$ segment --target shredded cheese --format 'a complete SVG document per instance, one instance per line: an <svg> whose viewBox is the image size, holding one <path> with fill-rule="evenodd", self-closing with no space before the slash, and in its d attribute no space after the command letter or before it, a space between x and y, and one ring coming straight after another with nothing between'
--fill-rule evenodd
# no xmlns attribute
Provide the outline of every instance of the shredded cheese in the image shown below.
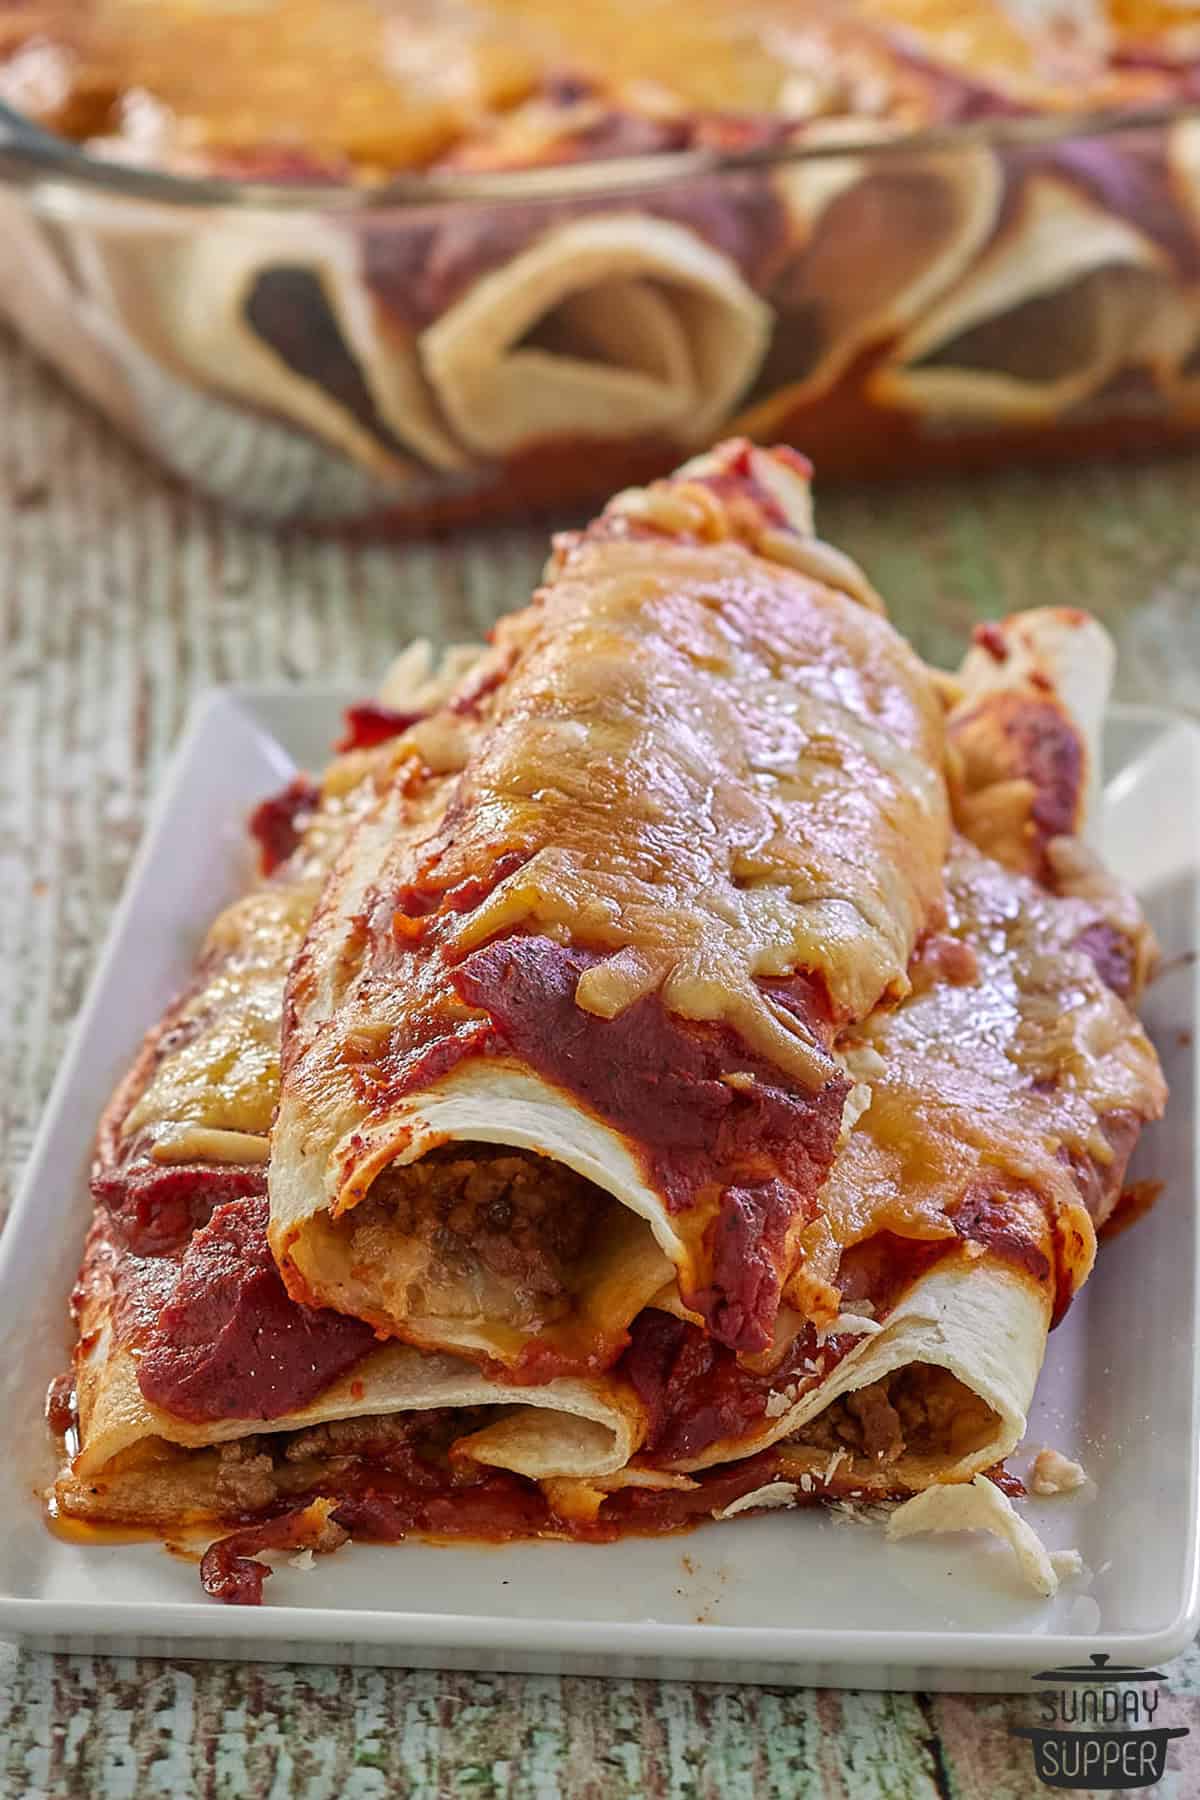
<svg viewBox="0 0 1200 1800"><path fill-rule="evenodd" d="M873 1335L879 1333L883 1328L879 1322L863 1313L841 1313L830 1324L818 1330L816 1334L817 1344L823 1344L828 1337L834 1335Z"/></svg>
<svg viewBox="0 0 1200 1800"><path fill-rule="evenodd" d="M824 1484L828 1486L842 1461L850 1459L850 1453L845 1447L840 1447L832 1452L829 1462L825 1468L822 1478Z"/></svg>
<svg viewBox="0 0 1200 1800"><path fill-rule="evenodd" d="M784 1481L774 1481L741 1496L722 1509L715 1510L713 1517L717 1520L724 1520L746 1510L790 1507L795 1505L799 1489L795 1483Z"/></svg>

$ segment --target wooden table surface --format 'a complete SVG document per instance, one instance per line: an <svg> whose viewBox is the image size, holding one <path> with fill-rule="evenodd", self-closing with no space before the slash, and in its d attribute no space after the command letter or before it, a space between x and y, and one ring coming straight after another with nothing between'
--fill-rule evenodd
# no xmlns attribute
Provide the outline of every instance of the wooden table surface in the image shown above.
<svg viewBox="0 0 1200 1800"><path fill-rule="evenodd" d="M545 526L504 529L433 545L355 547L268 535L225 518L167 485L4 336L0 336L0 1136L0 1201L5 1207L141 831L147 803L195 691L228 679L375 679L395 649L416 633L468 637L527 594L544 554ZM869 1800L1018 1800L1037 1791L1026 1747L1005 1734L1030 1709L1019 1701L208 1663L48 1657L0 1648L0 1792L9 1795L187 1795L360 1800L387 1794L703 1800L773 1793ZM975 483L817 494L821 532L861 559L919 649L934 661L956 661L973 620L1042 601L1082 604L1102 616L1120 644L1119 696L1200 711L1200 459L1130 469L1013 474ZM1160 1794L1200 1796L1200 1729L1183 1746ZM1200 1653L1172 1667L1175 1717L1200 1716Z"/></svg>

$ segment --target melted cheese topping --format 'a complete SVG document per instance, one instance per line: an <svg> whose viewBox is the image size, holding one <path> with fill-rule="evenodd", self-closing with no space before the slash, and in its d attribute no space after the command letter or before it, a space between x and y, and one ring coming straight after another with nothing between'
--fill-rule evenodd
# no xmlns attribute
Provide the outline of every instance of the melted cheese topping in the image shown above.
<svg viewBox="0 0 1200 1800"><path fill-rule="evenodd" d="M452 721L464 766L405 773L346 843L290 977L283 1080L271 1165L272 1243L300 1290L394 1329L416 1330L405 1295L372 1305L386 1261L355 1249L353 1215L385 1167L421 1156L429 1144L412 1123L420 1107L496 1067L485 1001L473 1007L457 982L466 958L493 940L530 935L583 951L572 997L579 1012L612 1022L647 995L661 1003L656 1016L721 1024L798 1088L841 1090L842 1072L826 1046L823 999L838 1022L862 1017L884 996L905 993L913 944L940 914L949 807L942 769L942 705L925 669L878 611L874 594L828 587L758 549L764 530L809 544L808 488L800 459L733 443L643 493L622 495L586 533L560 540L535 605L498 627L492 686ZM668 1173L643 1174L648 1147L635 1129L610 1123L638 1170L636 1204L625 1184L611 1190L687 1258L691 1286L704 1288L720 1182L710 1181L666 1223ZM814 1010L789 1009L767 983L808 974ZM412 735L440 743L442 719Z"/></svg>
<svg viewBox="0 0 1200 1800"><path fill-rule="evenodd" d="M124 1124L125 1135L132 1136L149 1127L155 1139L170 1125L186 1124L260 1136L268 1134L278 1092L280 1020L285 973L300 945L316 895L311 883L267 887L241 899L220 916L209 935L203 966L208 972L174 1017L173 1029L183 1040L180 1047L163 1055Z"/></svg>
<svg viewBox="0 0 1200 1800"><path fill-rule="evenodd" d="M425 878L444 888L488 873L499 844L528 858L451 935L454 956L513 928L567 931L574 941L614 951L614 961L580 983L579 1004L608 1018L656 986L669 1008L690 1019L723 1019L780 1066L810 1082L828 1073L826 1060L755 984L801 967L821 973L839 1014L861 1017L885 991L904 992L911 945L938 902L946 818L937 705L924 673L890 627L859 605L728 544L699 547L652 537L579 543L542 599L534 638L506 691L490 732L454 791L449 824L420 847ZM403 885L411 855L379 870L377 886Z"/></svg>
<svg viewBox="0 0 1200 1800"><path fill-rule="evenodd" d="M78 137L124 140L132 151L169 152L174 162L198 153L285 145L295 154L399 167L426 162L446 149L484 112L522 100L539 78L539 58L500 20L452 0L434 8L352 0L135 0L42 0L36 36L27 12L23 22L33 41L8 70L7 93Z"/></svg>
<svg viewBox="0 0 1200 1800"><path fill-rule="evenodd" d="M837 1067L803 1024L760 988L759 979L809 968L823 977L837 1015L861 1018L885 992L903 993L912 946L941 904L941 867L948 826L941 758L941 708L926 672L890 626L866 605L753 553L713 524L724 501L706 493L701 545L648 530L627 525L628 496L584 536L561 543L536 606L500 628L498 650L514 660L474 723L475 743L460 775L398 786L347 845L293 973L279 1137L304 1145L302 1164L275 1154L272 1190L304 1217L354 1206L393 1149L365 1146L392 1106L386 1074L423 1018L443 1018L442 1034L471 1017L451 985L461 956L496 935L525 929L613 955L578 985L577 1005L608 1019L651 990L682 1018L721 1021L801 1084L820 1085ZM441 915L431 942L397 905L412 889L430 895L478 890L488 896L471 910ZM497 859L515 854L521 865L494 886ZM744 539L748 495L740 489L731 500Z"/></svg>
<svg viewBox="0 0 1200 1800"><path fill-rule="evenodd" d="M294 852L274 875L226 908L209 929L194 984L160 1027L160 1046L146 1081L120 1126L120 1135L129 1143L139 1138L157 1161L266 1162L268 1137L279 1093L281 1021L286 980L301 948L322 883L353 826L375 802L379 787L413 766L418 726L370 751L352 751L333 760L322 779L320 803L307 822ZM385 685L386 701L402 711L438 706L480 663L479 647L454 646L435 670L428 643L417 642L398 660Z"/></svg>
<svg viewBox="0 0 1200 1800"><path fill-rule="evenodd" d="M886 991L904 992L911 945L937 902L946 817L936 706L922 672L889 626L838 594L749 557L743 549L631 540L581 545L547 595L537 642L511 686L492 737L465 774L454 827L433 848L439 881L452 885L489 865L497 841L529 857L455 933L453 950L464 953L502 931L565 926L578 942L627 953L628 989L597 1000L598 977L579 1001L605 1014L648 987L655 971L667 1007L687 1018L724 1020L779 1066L810 1082L828 1073L827 1065L755 984L803 968L821 972L838 1013L860 1017Z"/></svg>
<svg viewBox="0 0 1200 1800"><path fill-rule="evenodd" d="M1130 1009L1104 984L1091 959L1074 941L1097 916L1089 903L1050 894L958 840L948 863L949 938L969 951L949 980L915 967L915 993L897 1010L878 1013L841 1048L848 1068L869 1074L872 1101L855 1125L822 1193L825 1219L809 1232L806 1249L820 1256L830 1230L843 1247L885 1231L930 1239L953 1230L946 1215L980 1177L999 1178L1006 1214L1037 1243L1046 1233L1019 1195L1029 1191L1061 1217L1072 1287L1085 1277L1094 1252L1094 1232L1066 1159L1071 1154L1105 1165L1112 1153L1101 1127L1106 1115L1127 1109L1142 1120L1159 1116L1166 1089L1154 1050Z"/></svg>
<svg viewBox="0 0 1200 1800"><path fill-rule="evenodd" d="M287 167L351 165L367 176L470 154L501 133L507 162L553 153L555 139L605 121L605 104L652 122L694 112L880 117L915 126L939 114L938 74L983 83L1034 109L1093 107L1165 97L1173 89L1170 66L1114 66L1112 37L1095 14L1091 31L1056 16L1048 30L1025 7L986 0L867 0L836 10L787 0L610 0L584 7L554 0L248 0L9 0L0 10L0 96L59 129L126 157L200 168L226 155L270 151ZM1169 33L1144 8L1113 19L1138 46Z"/></svg>

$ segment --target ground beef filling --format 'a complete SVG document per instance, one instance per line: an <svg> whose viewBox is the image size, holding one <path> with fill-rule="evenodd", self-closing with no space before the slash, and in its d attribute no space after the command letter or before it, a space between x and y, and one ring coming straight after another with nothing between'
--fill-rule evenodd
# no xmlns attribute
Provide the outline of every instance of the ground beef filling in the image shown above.
<svg viewBox="0 0 1200 1800"><path fill-rule="evenodd" d="M356 1244L361 1252L377 1236L381 1246L400 1237L427 1245L440 1278L469 1277L481 1268L512 1292L511 1318L544 1322L566 1312L574 1273L615 1201L583 1176L552 1161L502 1147L449 1145L433 1151L412 1164L385 1169L352 1215Z"/></svg>
<svg viewBox="0 0 1200 1800"><path fill-rule="evenodd" d="M983 1401L943 1368L914 1364L839 1398L796 1434L793 1442L831 1452L845 1448L877 1465L889 1466L905 1455L959 1458L986 1441L994 1426L993 1414Z"/></svg>
<svg viewBox="0 0 1200 1800"><path fill-rule="evenodd" d="M217 1499L225 1517L257 1516L360 1465L399 1476L412 1487L466 1488L481 1478L477 1464L449 1457L450 1445L496 1418L495 1409L465 1408L339 1420L292 1432L259 1434L218 1446ZM907 1456L955 1459L979 1447L991 1433L994 1418L986 1404L945 1369L915 1364L839 1398L787 1442L831 1454L847 1451L885 1469Z"/></svg>
<svg viewBox="0 0 1200 1800"><path fill-rule="evenodd" d="M436 1409L424 1412L342 1419L292 1432L257 1434L217 1446L216 1496L224 1517L256 1515L334 1479L359 1462L406 1478L413 1486L468 1484L479 1477L479 1468L469 1463L452 1464L448 1452L454 1441L496 1418L495 1409Z"/></svg>

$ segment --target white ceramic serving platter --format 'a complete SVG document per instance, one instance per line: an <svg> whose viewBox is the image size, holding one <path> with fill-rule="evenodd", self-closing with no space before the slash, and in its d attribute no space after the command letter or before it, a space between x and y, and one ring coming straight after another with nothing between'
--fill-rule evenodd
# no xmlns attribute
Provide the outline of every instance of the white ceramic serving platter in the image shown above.
<svg viewBox="0 0 1200 1800"><path fill-rule="evenodd" d="M0 1361L4 1440L0 1468L0 1632L55 1649L313 1660L898 1688L1021 1688L1030 1672L1103 1649L1121 1664L1158 1663L1182 1650L1200 1624L1197 1582L1197 1095L1195 1031L1200 972L1191 953L1200 941L1200 731L1152 711L1116 711L1106 730L1106 854L1140 892L1164 946L1166 964L1145 1009L1174 1093L1166 1124L1146 1134L1134 1172L1167 1183L1152 1215L1103 1250L1094 1278L1051 1341L1027 1442L1012 1464L1019 1473L1042 1442L1081 1458L1094 1480L1083 1496L1027 1503L1024 1510L1052 1548L1079 1547L1089 1571L1044 1603L1018 1583L1009 1553L991 1540L955 1536L886 1544L879 1530L814 1512L777 1513L706 1527L681 1537L590 1547L551 1543L511 1547L353 1546L305 1571L278 1566L261 1609L226 1608L202 1598L196 1566L151 1543L79 1546L48 1532L38 1502L51 1460L41 1414L45 1385L67 1362L66 1306L88 1214L86 1177L97 1116L147 1028L185 979L208 921L245 881L249 861L243 824L248 809L302 766L320 767L348 696L328 690L241 688L215 691L200 703L174 761L47 1112L0 1250Z"/></svg>

